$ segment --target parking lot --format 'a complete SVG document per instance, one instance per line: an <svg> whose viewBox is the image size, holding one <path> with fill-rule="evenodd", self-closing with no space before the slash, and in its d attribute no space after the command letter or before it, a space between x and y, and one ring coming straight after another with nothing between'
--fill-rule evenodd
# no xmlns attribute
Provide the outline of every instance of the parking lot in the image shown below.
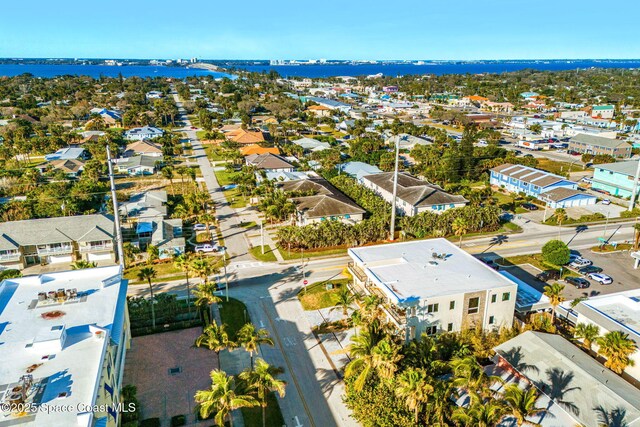
<svg viewBox="0 0 640 427"><path fill-rule="evenodd" d="M603 268L603 273L612 277L613 283L609 285L602 285L594 281L587 278L591 284L589 288L585 289L578 289L572 285L561 281L565 286L564 296L566 300L572 300L577 298L594 296L613 293L628 290L640 288L640 269L636 270L633 269L633 260L627 251L623 251L605 254L593 253L588 250L582 250L581 256L592 261L594 265ZM546 284L535 279L535 275L541 271L534 266L527 264L516 266L506 270L532 286L542 292L545 285ZM571 276L581 276L577 272Z"/></svg>
<svg viewBox="0 0 640 427"><path fill-rule="evenodd" d="M615 218L619 218L621 213L626 210L626 208L612 203L608 205L605 205L600 202L593 205L571 207L564 209L569 217L577 219L584 215L591 215L595 213L599 213L612 219ZM537 222L542 222L545 216L544 212L544 208L539 208L538 210L525 213L521 215L530 220ZM554 214L554 209L548 208L546 215L547 219Z"/></svg>

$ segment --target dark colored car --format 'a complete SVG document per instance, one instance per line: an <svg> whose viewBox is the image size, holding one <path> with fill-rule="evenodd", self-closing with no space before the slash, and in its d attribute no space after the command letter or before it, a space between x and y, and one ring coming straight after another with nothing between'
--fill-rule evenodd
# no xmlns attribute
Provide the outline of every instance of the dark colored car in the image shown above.
<svg viewBox="0 0 640 427"><path fill-rule="evenodd" d="M570 276L572 277L566 277L565 280L568 283L574 285L577 289L582 289L590 287L590 282L583 278Z"/></svg>
<svg viewBox="0 0 640 427"><path fill-rule="evenodd" d="M522 151L518 150L513 150L514 155L516 155L517 156L522 154Z"/></svg>
<svg viewBox="0 0 640 427"><path fill-rule="evenodd" d="M588 265L590 266L586 266L579 269L578 272L579 273L583 275L587 275L593 273L600 273L604 270L602 268L592 265Z"/></svg>
<svg viewBox="0 0 640 427"><path fill-rule="evenodd" d="M556 270L545 270L537 275L536 278L541 281L546 282L550 280L556 280L560 279L560 271Z"/></svg>
<svg viewBox="0 0 640 427"><path fill-rule="evenodd" d="M523 208L529 211L535 211L539 209L535 204L529 203L524 203L520 206Z"/></svg>

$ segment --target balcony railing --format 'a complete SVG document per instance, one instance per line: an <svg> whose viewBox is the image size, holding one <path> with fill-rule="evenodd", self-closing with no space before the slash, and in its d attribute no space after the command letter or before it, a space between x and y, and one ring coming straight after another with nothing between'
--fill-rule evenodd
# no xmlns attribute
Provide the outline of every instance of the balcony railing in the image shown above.
<svg viewBox="0 0 640 427"><path fill-rule="evenodd" d="M81 245L79 249L81 253L93 252L111 250L113 249L113 244L106 244L102 245L98 245L82 246Z"/></svg>
<svg viewBox="0 0 640 427"><path fill-rule="evenodd" d="M0 262L3 261L15 261L20 259L21 255L20 253L16 253L14 254L4 254L0 255Z"/></svg>
<svg viewBox="0 0 640 427"><path fill-rule="evenodd" d="M71 253L74 251L73 250L72 246L63 246L61 247L39 248L37 250L38 255L65 254Z"/></svg>
<svg viewBox="0 0 640 427"><path fill-rule="evenodd" d="M366 283L367 279L368 279L366 275L362 269L361 269L352 262L351 262L349 263L348 264L348 270L361 282Z"/></svg>
<svg viewBox="0 0 640 427"><path fill-rule="evenodd" d="M384 308L386 313L392 318L397 325L404 325L406 322L406 312L397 310L394 306L390 305L383 305L383 309Z"/></svg>

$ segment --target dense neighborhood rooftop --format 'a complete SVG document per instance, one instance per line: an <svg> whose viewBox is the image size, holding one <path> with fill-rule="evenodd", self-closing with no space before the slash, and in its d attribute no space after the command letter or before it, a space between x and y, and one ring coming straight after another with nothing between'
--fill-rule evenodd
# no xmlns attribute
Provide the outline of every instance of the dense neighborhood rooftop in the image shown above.
<svg viewBox="0 0 640 427"><path fill-rule="evenodd" d="M463 196L450 194L444 191L438 186L419 179L403 172L398 174L398 178L397 197L409 203L414 206L424 206L440 204L463 203L468 202ZM393 190L393 172L386 172L364 176L363 179L370 181L379 187L391 193Z"/></svg>

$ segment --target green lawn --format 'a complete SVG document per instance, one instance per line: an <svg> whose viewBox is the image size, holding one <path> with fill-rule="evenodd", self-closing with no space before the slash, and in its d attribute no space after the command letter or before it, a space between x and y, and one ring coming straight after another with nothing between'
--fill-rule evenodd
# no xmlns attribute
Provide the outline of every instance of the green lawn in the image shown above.
<svg viewBox="0 0 640 427"><path fill-rule="evenodd" d="M285 424L277 399L274 393L269 393L267 400L265 423L266 426L281 426ZM247 427L262 427L262 410L261 406L251 408L242 408L241 411L244 421L244 425Z"/></svg>
<svg viewBox="0 0 640 427"><path fill-rule="evenodd" d="M271 247L267 245L265 247L264 254L262 254L261 246L252 247L249 251L252 256L256 259L263 262L275 262L277 259Z"/></svg>
<svg viewBox="0 0 640 427"><path fill-rule="evenodd" d="M223 191L224 196L230 204L232 208L241 208L245 207L248 203L248 198L245 197L235 188ZM224 186L232 184L231 179L231 175L235 172L230 172L226 170L215 170L214 172L217 180L220 186Z"/></svg>
<svg viewBox="0 0 640 427"><path fill-rule="evenodd" d="M221 303L218 304L222 323L227 325L227 330L229 334L229 338L234 341L237 339L237 333L243 325L250 322L250 318L246 308L245 304L238 300L230 297L228 303L225 298Z"/></svg>
<svg viewBox="0 0 640 427"><path fill-rule="evenodd" d="M561 175L566 175L570 172L576 172L584 170L583 166L566 162L557 161L546 158L538 158L537 168L556 174Z"/></svg>
<svg viewBox="0 0 640 427"><path fill-rule="evenodd" d="M167 281L168 278L177 276L184 277L184 273L173 264L173 262L164 262L166 263L153 264L152 266L156 271L156 278L152 280L152 282ZM137 279L137 275L140 270L148 266L147 264L142 264L137 266L125 269L125 273L124 278L131 280L131 284L140 283L147 283L145 282L139 282Z"/></svg>
<svg viewBox="0 0 640 427"><path fill-rule="evenodd" d="M340 279L317 282L307 286L306 293L304 288L299 292L298 297L302 305L305 310L315 310L335 306L337 301L338 294L341 287L349 283L350 279L343 278L345 279ZM334 288L330 290L326 290L326 285L330 283L333 284Z"/></svg>
<svg viewBox="0 0 640 427"><path fill-rule="evenodd" d="M341 256L346 255L347 249L345 248L333 248L335 249L322 250L304 251L304 258L311 258L324 256L337 255ZM287 248L279 248L281 254L284 260L298 260L301 258L302 252L295 250L291 250L290 254Z"/></svg>
<svg viewBox="0 0 640 427"><path fill-rule="evenodd" d="M534 254L522 255L504 258L497 260L497 264L504 266L526 264L528 263L541 270L560 270L562 267L562 278L576 273L563 266L554 265L543 260L542 254L538 253L539 254Z"/></svg>
<svg viewBox="0 0 640 427"><path fill-rule="evenodd" d="M199 130L197 131L196 132L196 138L199 140L204 140L208 138L206 138L207 132L203 130Z"/></svg>
<svg viewBox="0 0 640 427"><path fill-rule="evenodd" d="M599 246L595 246L591 248L591 251L601 253L609 253L619 251L628 251L633 249L633 245L632 244L628 244L622 243L623 244L619 244L615 247L611 245L606 245L603 247Z"/></svg>
<svg viewBox="0 0 640 427"><path fill-rule="evenodd" d="M257 227L257 223L255 221L245 222L244 221L239 224L239 225L244 228L250 228Z"/></svg>

